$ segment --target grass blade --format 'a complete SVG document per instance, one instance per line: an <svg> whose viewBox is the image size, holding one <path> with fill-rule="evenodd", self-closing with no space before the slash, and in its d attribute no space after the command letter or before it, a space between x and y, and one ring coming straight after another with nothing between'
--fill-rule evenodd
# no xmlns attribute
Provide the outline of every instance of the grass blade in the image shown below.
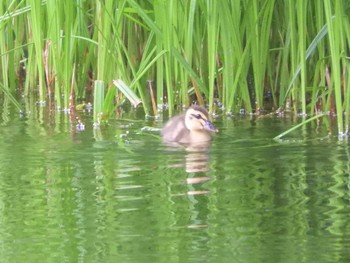
<svg viewBox="0 0 350 263"><path fill-rule="evenodd" d="M119 80L113 80L113 83L123 94L130 102L133 106L134 107L136 107L142 102L132 90L132 89L125 84L122 80L118 79Z"/></svg>
<svg viewBox="0 0 350 263"><path fill-rule="evenodd" d="M312 117L304 121L297 125L296 125L290 129L280 134L273 138L274 140L278 140L282 138L282 137L295 130L309 122L310 122L321 117L325 115L326 114L319 114L317 115Z"/></svg>
<svg viewBox="0 0 350 263"><path fill-rule="evenodd" d="M94 124L99 125L101 122L102 115L102 111L104 100L104 81L98 80L96 80L94 84L94 103L93 107L94 115Z"/></svg>

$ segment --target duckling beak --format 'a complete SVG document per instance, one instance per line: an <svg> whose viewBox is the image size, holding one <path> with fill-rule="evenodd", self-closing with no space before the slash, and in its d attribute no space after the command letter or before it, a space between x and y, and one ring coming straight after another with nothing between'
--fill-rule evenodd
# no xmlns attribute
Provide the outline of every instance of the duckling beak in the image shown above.
<svg viewBox="0 0 350 263"><path fill-rule="evenodd" d="M204 123L203 129L211 132L216 132L220 131L210 122L211 121L205 120L205 125Z"/></svg>

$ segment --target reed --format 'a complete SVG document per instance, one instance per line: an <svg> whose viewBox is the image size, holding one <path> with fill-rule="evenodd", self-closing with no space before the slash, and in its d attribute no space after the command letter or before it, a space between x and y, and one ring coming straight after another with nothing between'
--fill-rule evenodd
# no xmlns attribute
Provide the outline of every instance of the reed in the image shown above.
<svg viewBox="0 0 350 263"><path fill-rule="evenodd" d="M35 55L35 59L32 59L33 67L37 70L38 82L38 86L39 100L44 102L46 93L44 78L43 55L43 37L41 32L43 28L42 7L41 3L35 0L28 0L31 7L31 11L29 17L29 22L31 26L31 34L29 35L30 41L33 41L35 49L32 54Z"/></svg>
<svg viewBox="0 0 350 263"><path fill-rule="evenodd" d="M306 14L307 16L306 9L306 5L307 5L306 1L301 0L297 0L297 16L298 38L298 48L300 67L300 89L301 99L300 97L301 103L301 113L302 115L306 115L306 83L307 79L306 62L306 37L305 39L306 33Z"/></svg>
<svg viewBox="0 0 350 263"><path fill-rule="evenodd" d="M104 99L105 93L105 86L104 82L100 80L96 80L95 82L94 89L94 109L93 107L94 121L95 125L99 125L101 123L103 115L103 111L102 111L105 98Z"/></svg>
<svg viewBox="0 0 350 263"><path fill-rule="evenodd" d="M6 40L8 39L7 27L9 27L9 20L7 14L7 10L3 8L5 7L4 6L0 4L0 14L4 14L1 17L0 29L3 33L3 37L0 37L0 50L1 58L0 56L2 68L1 72L3 87L8 90L9 84L8 82L9 80L7 67L3 66L7 64L7 56L8 56L7 52L7 48L11 49L10 48L10 44L8 44Z"/></svg>
<svg viewBox="0 0 350 263"><path fill-rule="evenodd" d="M332 80L330 90L330 95L334 91L335 100L336 104L336 108L338 123L338 131L340 135L344 135L343 113L341 79L340 59L341 47L341 42L343 38L342 33L342 21L343 17L341 1L335 3L335 5L332 10L331 1L325 0L324 2L325 12L325 16L327 21L328 31L328 36L330 52L331 56L332 74ZM332 20L332 11L333 9L336 17Z"/></svg>
<svg viewBox="0 0 350 263"><path fill-rule="evenodd" d="M213 113L213 111L215 80L217 80L217 67L216 62L217 50L218 36L219 38L218 20L219 16L218 15L217 0L207 0L206 11L207 37L207 49L208 55L207 53L208 61L208 88L209 96L208 94L209 111Z"/></svg>
<svg viewBox="0 0 350 263"><path fill-rule="evenodd" d="M221 112L231 114L242 110L258 114L265 109L271 110L284 109L305 115L330 112L337 115L339 134L347 134L350 114L349 67L345 56L350 38L349 16L347 11L348 1L276 1L272 0L234 1L197 0L141 1L137 0L105 1L39 1L30 0L24 1L4 0L0 5L0 78L3 94L12 101L17 97L14 93L16 89L26 96L36 96L39 101L52 100L59 109L68 108L73 97L80 100L91 100L95 80L105 83L104 102L98 101L105 116L112 114L128 91L140 98L146 115L156 115L165 108L171 115L176 108L196 103L208 106L210 112ZM122 80L126 88L118 91L111 81Z"/></svg>

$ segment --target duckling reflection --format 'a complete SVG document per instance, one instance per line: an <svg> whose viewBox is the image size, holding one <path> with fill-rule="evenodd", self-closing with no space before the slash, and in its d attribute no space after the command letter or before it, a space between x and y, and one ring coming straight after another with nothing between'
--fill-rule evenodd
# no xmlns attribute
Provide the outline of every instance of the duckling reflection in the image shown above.
<svg viewBox="0 0 350 263"><path fill-rule="evenodd" d="M209 171L208 164L209 157L206 150L200 151L192 151L192 149L186 148L187 154L185 155L186 171L186 172L191 173L205 172ZM208 144L207 149L209 146Z"/></svg>
<svg viewBox="0 0 350 263"><path fill-rule="evenodd" d="M161 132L164 141L168 143L174 143L194 145L207 144L211 141L212 137L212 133L218 132L217 128L208 120L208 113L206 109L200 106L194 105L187 110L185 114L181 114L173 117L167 122Z"/></svg>
<svg viewBox="0 0 350 263"><path fill-rule="evenodd" d="M186 151L189 153L185 155L186 161L186 172L204 172L208 170L207 164L208 160L207 150L209 148L213 133L218 132L218 130L208 119L208 111L203 107L196 105L192 105L185 113L173 117L167 122L161 132L163 139L163 141L169 145L182 145L186 146Z"/></svg>
<svg viewBox="0 0 350 263"><path fill-rule="evenodd" d="M202 184L212 179L208 175L209 168L208 161L209 159L208 150L211 143L213 133L218 132L218 130L208 119L208 113L206 109L200 106L192 106L183 114L177 115L169 120L165 125L161 132L161 134L166 145L171 146L183 146L185 149L184 159L186 172L188 173L184 182L186 189L175 195L178 196L188 196L191 218L187 225L188 228L203 228L208 227L206 220L208 217L206 213L202 214L198 208L198 203L204 200L196 197L209 194L210 190L205 188Z"/></svg>

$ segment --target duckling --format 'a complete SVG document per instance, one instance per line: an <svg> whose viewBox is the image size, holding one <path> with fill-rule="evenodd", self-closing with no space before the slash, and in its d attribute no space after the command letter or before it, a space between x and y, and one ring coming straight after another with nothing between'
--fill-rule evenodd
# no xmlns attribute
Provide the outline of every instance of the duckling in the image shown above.
<svg viewBox="0 0 350 263"><path fill-rule="evenodd" d="M211 133L219 131L208 119L208 113L206 109L202 107L197 105L193 105L183 114L175 116L168 121L163 128L161 132L162 137L165 142L172 142L184 144L197 144L209 142L211 139Z"/></svg>

